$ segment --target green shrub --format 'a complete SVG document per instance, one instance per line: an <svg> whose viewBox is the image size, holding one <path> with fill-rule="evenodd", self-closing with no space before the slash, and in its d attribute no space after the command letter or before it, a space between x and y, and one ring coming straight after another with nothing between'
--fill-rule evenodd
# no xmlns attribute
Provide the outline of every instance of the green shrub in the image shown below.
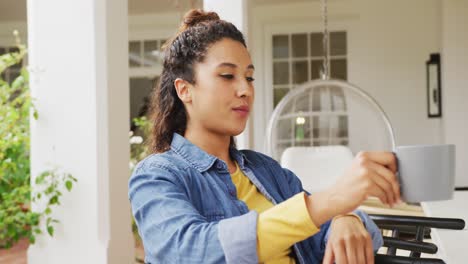
<svg viewBox="0 0 468 264"><path fill-rule="evenodd" d="M0 55L0 248L8 248L12 246L22 238L28 238L30 242L34 243L37 235L42 233L41 222L49 235L53 237L54 229L54 224L59 221L51 216L53 205L59 205L63 190L71 190L76 179L69 174L61 172L56 168L42 173L35 180L35 190L31 191L30 158L30 131L29 127L30 115L37 120L38 114L32 102L29 88L28 71L23 67L19 76L10 83L2 79L2 73L8 68L21 63L26 54L26 47L20 44L17 37L18 52L14 52ZM30 204L35 201L44 208L32 211Z"/></svg>

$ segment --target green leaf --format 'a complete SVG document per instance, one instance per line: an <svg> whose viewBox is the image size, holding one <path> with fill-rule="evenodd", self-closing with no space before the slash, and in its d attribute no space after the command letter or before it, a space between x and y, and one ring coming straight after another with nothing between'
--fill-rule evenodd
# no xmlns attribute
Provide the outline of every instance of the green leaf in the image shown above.
<svg viewBox="0 0 468 264"><path fill-rule="evenodd" d="M73 185L72 181L69 180L65 182L66 187L68 191L71 191Z"/></svg>
<svg viewBox="0 0 468 264"><path fill-rule="evenodd" d="M54 192L55 187L52 185L48 187L47 187L45 191L45 194L48 195L49 195Z"/></svg>
<svg viewBox="0 0 468 264"><path fill-rule="evenodd" d="M36 177L35 182L35 183L39 185L44 183L45 179L49 174L49 172L48 171L44 171L46 172L42 172L39 176Z"/></svg>
<svg viewBox="0 0 468 264"><path fill-rule="evenodd" d="M55 204L58 204L58 196L54 196L49 200L49 204L51 205Z"/></svg>
<svg viewBox="0 0 468 264"><path fill-rule="evenodd" d="M51 236L53 236L54 232L54 230L53 226L48 226L47 229L48 234Z"/></svg>
<svg viewBox="0 0 468 264"><path fill-rule="evenodd" d="M29 80L29 73L28 71L24 66L21 70L21 76L23 76L24 80L27 81Z"/></svg>
<svg viewBox="0 0 468 264"><path fill-rule="evenodd" d="M77 179L70 174L68 174L67 177L75 182L77 182Z"/></svg>
<svg viewBox="0 0 468 264"><path fill-rule="evenodd" d="M19 75L21 76L19 76L13 81L11 86L14 90L21 89L21 88L24 84L24 80L23 76Z"/></svg>
<svg viewBox="0 0 468 264"><path fill-rule="evenodd" d="M51 214L51 210L50 207L47 207L45 211L46 216L47 215L50 215Z"/></svg>
<svg viewBox="0 0 468 264"><path fill-rule="evenodd" d="M35 242L36 240L34 235L30 235L29 237L29 241L31 244L35 244Z"/></svg>

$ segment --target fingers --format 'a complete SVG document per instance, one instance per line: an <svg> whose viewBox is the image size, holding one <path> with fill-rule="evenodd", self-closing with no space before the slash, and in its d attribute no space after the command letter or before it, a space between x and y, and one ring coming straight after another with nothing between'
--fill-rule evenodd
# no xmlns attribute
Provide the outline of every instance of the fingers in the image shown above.
<svg viewBox="0 0 468 264"><path fill-rule="evenodd" d="M359 247L357 251L356 250L357 256L357 263L362 264L360 263L364 264L369 263L365 260L367 259L366 256L366 245Z"/></svg>
<svg viewBox="0 0 468 264"><path fill-rule="evenodd" d="M326 250L322 264L333 264L335 260L337 264L345 263L352 264L374 264L374 254L373 250L372 239L369 233L365 230L362 236L352 238L342 239L327 244Z"/></svg>
<svg viewBox="0 0 468 264"><path fill-rule="evenodd" d="M379 198L384 204L388 204L389 202L386 191L385 190L387 184L386 184L385 180L381 179L379 179L380 177L374 169L372 169L372 162L368 162L367 164L364 164L363 172L361 172L364 178L364 180L362 180L362 184L364 184L364 190L363 190L366 194L366 196L370 195ZM370 163L371 165L368 164Z"/></svg>
<svg viewBox="0 0 468 264"><path fill-rule="evenodd" d="M364 235L361 238L361 243L356 249L356 251L357 263L361 263L364 264L368 263L367 260L366 250L367 246L367 239L366 234L370 234L366 231Z"/></svg>
<svg viewBox="0 0 468 264"><path fill-rule="evenodd" d="M381 187L376 184L370 191L369 194L372 196L376 197L384 204L389 204L388 198L386 193Z"/></svg>
<svg viewBox="0 0 468 264"><path fill-rule="evenodd" d="M361 235L353 237L353 239L346 239L346 246L345 250L348 264L374 264L374 256L372 243L372 239L369 233L366 230L365 233ZM337 264L342 262L338 262L338 258L337 257Z"/></svg>
<svg viewBox="0 0 468 264"><path fill-rule="evenodd" d="M348 263L346 262L347 260L345 246L344 241L340 241L336 243L334 243L333 250L334 255L336 260L336 263Z"/></svg>
<svg viewBox="0 0 468 264"><path fill-rule="evenodd" d="M354 264L363 263L361 262L357 262L357 257L363 253L359 252L358 253L358 248L359 248L363 247L358 243L357 238L356 238L353 236L346 238L346 246L345 248L348 264Z"/></svg>
<svg viewBox="0 0 468 264"><path fill-rule="evenodd" d="M382 202L383 202L389 205L393 205L395 201L392 185L391 183L387 181L385 177L375 171L379 169L377 164L373 164L375 165L371 165L372 169L373 172L374 170L374 174L371 179L378 188L378 194L380 195L384 195L385 197L385 202L381 198Z"/></svg>
<svg viewBox="0 0 468 264"><path fill-rule="evenodd" d="M398 172L397 171L397 162L395 154L391 152L359 152L356 157L359 159L368 160L370 160L377 163L387 167L394 173Z"/></svg>
<svg viewBox="0 0 468 264"><path fill-rule="evenodd" d="M322 263L325 264L333 264L334 262L334 257L331 243L328 243L327 245L325 254L324 259Z"/></svg>
<svg viewBox="0 0 468 264"><path fill-rule="evenodd" d="M374 264L374 254L373 250L372 239L369 233L367 231L365 236L366 240L365 253L366 258L366 262L364 263L370 264Z"/></svg>
<svg viewBox="0 0 468 264"><path fill-rule="evenodd" d="M382 202L392 206L400 200L400 189L397 177L390 167L396 166L395 162L396 162L395 156L389 152L360 152L357 157L358 162L365 175L366 181L372 181L367 183L367 191L371 194L377 196Z"/></svg>
<svg viewBox="0 0 468 264"><path fill-rule="evenodd" d="M375 172L380 176L378 180L380 181L379 187L380 185L386 191L387 195L388 196L393 198L389 199L392 205L400 200L400 188L396 175L391 171L385 167L379 165L374 163L373 165L370 165ZM382 180L386 182L387 183L383 183Z"/></svg>

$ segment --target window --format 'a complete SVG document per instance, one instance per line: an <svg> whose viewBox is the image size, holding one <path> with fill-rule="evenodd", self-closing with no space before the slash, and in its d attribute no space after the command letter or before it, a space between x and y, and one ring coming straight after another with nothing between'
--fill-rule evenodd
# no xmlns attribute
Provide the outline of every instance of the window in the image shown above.
<svg viewBox="0 0 468 264"><path fill-rule="evenodd" d="M348 145L348 118L346 110L346 103L344 92L338 87L320 87L312 91L302 98L296 98L287 116L281 117L279 124L279 148L282 149L293 146ZM275 108L279 102L291 89L310 80L319 79L323 61L323 37L322 33L313 32L311 33L277 34L272 36L273 52L272 56L273 84L273 104ZM347 80L347 37L345 31L330 32L330 76L336 79Z"/></svg>
<svg viewBox="0 0 468 264"><path fill-rule="evenodd" d="M152 79L145 77L135 77L130 79L130 116L131 120L138 117L144 116L148 114L148 110L150 106L150 95L153 88L154 84L158 82L158 77ZM134 131L136 126L131 121L131 130Z"/></svg>
<svg viewBox="0 0 468 264"><path fill-rule="evenodd" d="M274 96L273 101L275 107L286 93L295 86L310 80L319 79L322 66L323 54L322 33L300 33L296 34L287 34L273 35L273 80ZM347 80L347 55L346 32L342 31L330 32L330 70L332 78Z"/></svg>
<svg viewBox="0 0 468 264"><path fill-rule="evenodd" d="M163 62L161 47L165 43L166 39L146 39L142 40L133 40L129 42L129 60L130 78L129 82L130 92L130 117L131 131L135 130L135 126L132 121L134 118L146 115L149 105L151 92L154 86L158 81Z"/></svg>
<svg viewBox="0 0 468 264"><path fill-rule="evenodd" d="M165 43L166 39L155 39L151 40L135 40L129 42L129 68L150 67L157 67L161 65L162 61L162 57L161 46Z"/></svg>

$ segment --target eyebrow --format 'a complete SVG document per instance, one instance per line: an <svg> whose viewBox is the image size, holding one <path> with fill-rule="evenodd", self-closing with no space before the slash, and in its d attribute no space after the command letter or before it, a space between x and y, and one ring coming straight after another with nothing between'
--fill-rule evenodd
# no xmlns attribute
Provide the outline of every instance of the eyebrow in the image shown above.
<svg viewBox="0 0 468 264"><path fill-rule="evenodd" d="M237 65L232 63L225 62L220 64L217 66L219 67L225 66L233 68L237 68ZM253 69L254 71L255 67L251 64L247 66L247 69Z"/></svg>

